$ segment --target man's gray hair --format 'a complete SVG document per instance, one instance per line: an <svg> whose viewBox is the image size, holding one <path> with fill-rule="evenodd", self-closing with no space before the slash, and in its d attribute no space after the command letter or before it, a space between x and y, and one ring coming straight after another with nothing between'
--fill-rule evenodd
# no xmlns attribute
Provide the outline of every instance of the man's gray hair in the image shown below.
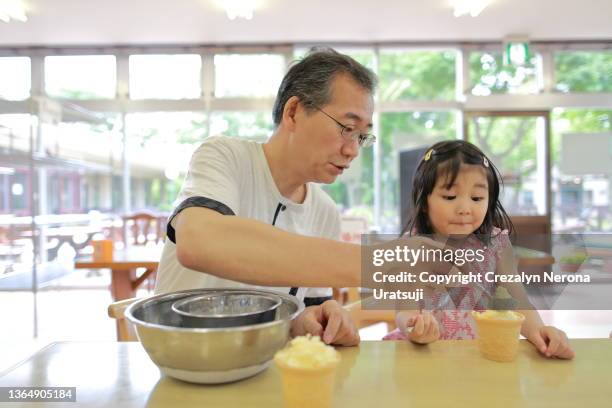
<svg viewBox="0 0 612 408"><path fill-rule="evenodd" d="M312 48L303 58L292 65L282 81L278 91L273 110L273 118L275 126L280 125L285 105L292 96L297 96L307 112L311 112L329 103L331 96L331 82L337 74L346 74L371 94L374 93L377 83L376 74L347 55L341 54L330 48Z"/></svg>

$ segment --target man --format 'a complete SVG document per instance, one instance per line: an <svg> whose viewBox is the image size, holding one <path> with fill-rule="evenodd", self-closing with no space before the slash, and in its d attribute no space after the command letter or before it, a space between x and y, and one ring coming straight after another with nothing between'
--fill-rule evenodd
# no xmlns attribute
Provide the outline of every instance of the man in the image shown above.
<svg viewBox="0 0 612 408"><path fill-rule="evenodd" d="M310 334L321 335L325 342L340 345L356 345L360 338L349 316L335 301L327 299L332 287L359 286L360 246L338 242L340 222L335 203L316 183L331 183L348 168L362 146L371 144L375 138L369 134L372 127L373 97L376 81L374 74L351 58L329 49L312 51L289 70L280 86L274 108L275 131L266 143L260 144L235 138L209 137L195 152L168 229L168 237L159 267L156 288L157 293L201 287L238 287L247 285L276 286L276 290L293 293L300 299L316 298L292 324L292 335Z"/></svg>

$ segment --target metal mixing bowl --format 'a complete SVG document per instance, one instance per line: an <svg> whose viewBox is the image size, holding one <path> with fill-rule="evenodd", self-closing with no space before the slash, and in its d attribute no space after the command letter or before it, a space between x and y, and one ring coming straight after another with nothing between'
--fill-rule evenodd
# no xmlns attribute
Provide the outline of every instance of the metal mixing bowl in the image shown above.
<svg viewBox="0 0 612 408"><path fill-rule="evenodd" d="M239 380L256 374L268 367L272 360L274 353L285 345L288 340L291 321L304 309L303 303L293 296L267 290L223 289L195 289L158 295L140 300L129 306L125 313L126 318L134 325L139 339L151 359L166 375L186 381L200 383L221 383ZM173 303L192 296L217 294L223 292L245 292L253 294L279 296L281 300L274 320L266 323L224 328L195 328L185 327L181 316L172 310Z"/></svg>
<svg viewBox="0 0 612 408"><path fill-rule="evenodd" d="M183 326L198 328L233 327L269 322L276 318L276 310L281 304L281 299L278 295L262 294L255 294L248 291L230 291L211 294L199 295L180 300L172 304L172 310L182 316Z"/></svg>

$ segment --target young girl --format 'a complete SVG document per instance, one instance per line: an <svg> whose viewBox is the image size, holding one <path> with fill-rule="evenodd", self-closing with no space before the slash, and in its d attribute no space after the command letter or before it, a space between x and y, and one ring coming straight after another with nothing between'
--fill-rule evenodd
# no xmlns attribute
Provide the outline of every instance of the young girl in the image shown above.
<svg viewBox="0 0 612 408"><path fill-rule="evenodd" d="M413 215L402 233L412 235L428 235L455 248L478 250L484 255L481 262L473 262L469 265L471 272L483 274L489 270L499 274L517 273L509 237L512 232L512 224L499 200L501 178L497 169L477 147L465 141L456 140L437 143L427 150L415 173L412 192ZM430 292L426 295L424 309L431 312L408 311L400 312L396 317L398 329L385 336L385 340L409 339L414 342L425 344L440 339L474 339L476 334L474 323L470 316L472 310L484 310L495 292L496 284L483 282L448 288L442 291ZM539 315L529 303L522 285L504 284L508 291L523 306L521 312L526 316L520 333L537 348L540 353L548 357L573 358L574 354L564 332L554 327L544 325ZM410 326L413 331L405 332Z"/></svg>

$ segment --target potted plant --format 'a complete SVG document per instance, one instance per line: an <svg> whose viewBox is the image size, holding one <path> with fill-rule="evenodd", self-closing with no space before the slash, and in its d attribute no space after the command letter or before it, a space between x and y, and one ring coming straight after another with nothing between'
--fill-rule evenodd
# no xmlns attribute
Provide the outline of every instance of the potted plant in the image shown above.
<svg viewBox="0 0 612 408"><path fill-rule="evenodd" d="M578 271L582 263L587 259L587 255L584 253L573 253L575 254L568 255L560 258L560 266L562 271L574 273Z"/></svg>

